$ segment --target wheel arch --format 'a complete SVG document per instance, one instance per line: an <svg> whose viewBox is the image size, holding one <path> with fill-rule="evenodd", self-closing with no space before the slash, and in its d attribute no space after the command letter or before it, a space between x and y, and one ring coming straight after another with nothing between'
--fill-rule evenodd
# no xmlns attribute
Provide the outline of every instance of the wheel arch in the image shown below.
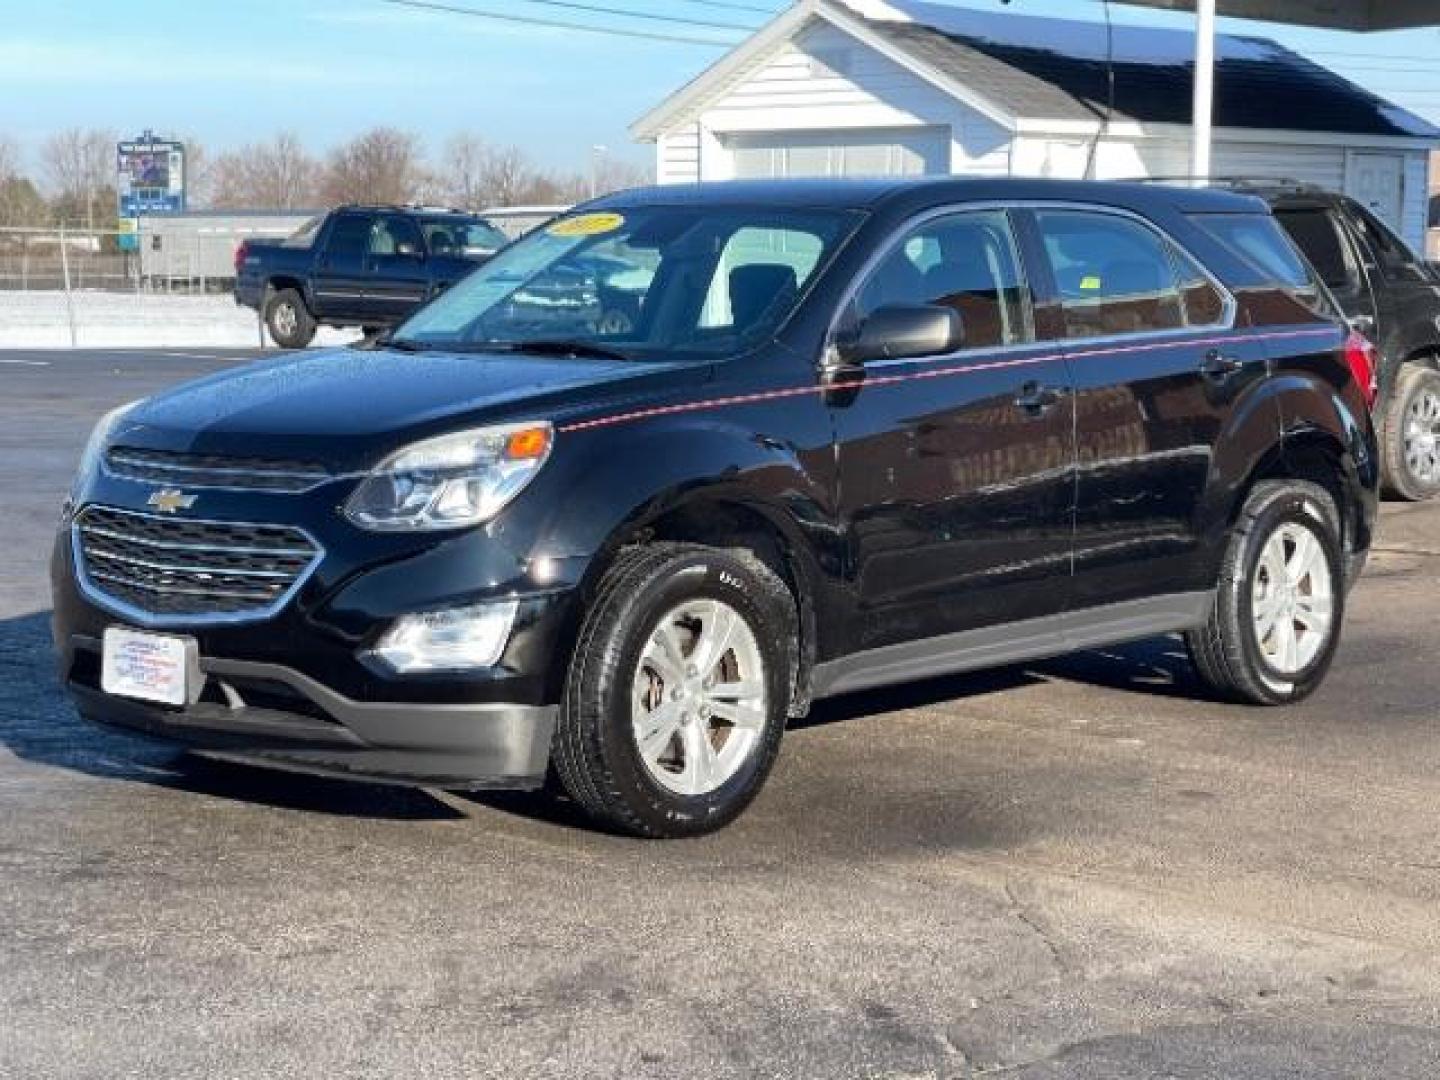
<svg viewBox="0 0 1440 1080"><path fill-rule="evenodd" d="M811 675L819 650L819 624L826 594L823 545L801 522L823 519L824 481L809 475L792 450L708 423L657 425L645 438L624 443L612 453L587 454L588 465L546 502L563 508L542 532L542 548L583 552L588 562L576 588L578 600L561 634L556 653L564 662L553 665L561 682L585 617L605 577L623 551L653 542L685 542L748 551L784 581L794 603L797 637L791 672L792 716L803 716L810 704ZM583 536L569 531L576 520L587 523Z"/></svg>
<svg viewBox="0 0 1440 1080"><path fill-rule="evenodd" d="M1341 546L1345 558L1348 578L1357 556L1367 552L1371 542L1371 525L1363 494L1365 490L1351 452L1335 433L1315 426L1306 426L1287 433L1261 456L1240 486L1230 509L1228 526L1233 528L1255 487L1265 481L1294 480L1314 483L1330 494L1340 515L1342 533Z"/></svg>

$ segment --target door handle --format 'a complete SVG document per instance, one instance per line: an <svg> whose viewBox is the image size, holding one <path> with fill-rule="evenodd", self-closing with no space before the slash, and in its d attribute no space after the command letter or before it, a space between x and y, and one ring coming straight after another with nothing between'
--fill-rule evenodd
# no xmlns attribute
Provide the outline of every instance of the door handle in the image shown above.
<svg viewBox="0 0 1440 1080"><path fill-rule="evenodd" d="M1217 381L1222 381L1241 369L1244 365L1243 361L1237 358L1223 354L1218 350L1210 350L1205 355L1200 366L1200 371L1205 377Z"/></svg>
<svg viewBox="0 0 1440 1080"><path fill-rule="evenodd" d="M1015 404L1032 418L1042 417L1065 398L1066 392L1064 388L1045 385L1032 381L1024 384L1015 398Z"/></svg>

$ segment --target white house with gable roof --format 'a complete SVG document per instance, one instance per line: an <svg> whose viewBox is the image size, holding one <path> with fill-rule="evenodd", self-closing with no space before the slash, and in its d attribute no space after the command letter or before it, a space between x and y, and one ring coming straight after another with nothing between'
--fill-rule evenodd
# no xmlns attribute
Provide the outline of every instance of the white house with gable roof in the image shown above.
<svg viewBox="0 0 1440 1080"><path fill-rule="evenodd" d="M782 176L972 174L1115 178L1182 177L1189 172L1194 38L1183 31L1117 25L1109 43L1104 24L983 12L914 0L800 0L632 125L636 138L655 143L660 183ZM1214 161L1215 176L1284 177L1347 192L1371 208L1417 245L1422 245L1427 219L1427 155L1440 141L1440 128L1266 38L1222 36L1217 41Z"/></svg>

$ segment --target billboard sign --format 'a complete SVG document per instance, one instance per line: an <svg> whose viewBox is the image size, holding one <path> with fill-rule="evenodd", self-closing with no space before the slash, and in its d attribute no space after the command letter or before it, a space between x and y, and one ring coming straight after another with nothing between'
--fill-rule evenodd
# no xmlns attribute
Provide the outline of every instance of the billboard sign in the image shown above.
<svg viewBox="0 0 1440 1080"><path fill-rule="evenodd" d="M176 141L157 138L147 130L139 139L117 143L117 187L120 218L133 218L145 213L181 212L185 209L185 156L183 144Z"/></svg>

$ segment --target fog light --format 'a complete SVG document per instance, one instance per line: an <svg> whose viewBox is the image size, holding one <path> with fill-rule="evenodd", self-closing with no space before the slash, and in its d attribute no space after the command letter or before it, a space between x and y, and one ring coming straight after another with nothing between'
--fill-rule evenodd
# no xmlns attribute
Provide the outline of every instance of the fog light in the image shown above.
<svg viewBox="0 0 1440 1080"><path fill-rule="evenodd" d="M499 660L509 637L517 609L516 601L508 600L404 616L390 626L372 653L397 673L467 670L493 666Z"/></svg>

